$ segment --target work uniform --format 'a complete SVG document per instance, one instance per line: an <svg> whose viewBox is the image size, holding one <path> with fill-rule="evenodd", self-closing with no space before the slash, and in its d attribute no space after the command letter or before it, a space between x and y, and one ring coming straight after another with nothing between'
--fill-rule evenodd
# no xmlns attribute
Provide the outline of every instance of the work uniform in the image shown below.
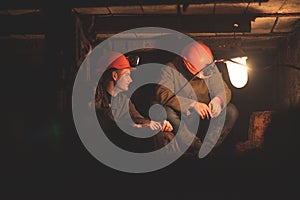
<svg viewBox="0 0 300 200"><path fill-rule="evenodd" d="M169 67L162 67L161 74L156 91L156 101L165 107L167 114L167 119L172 125L174 129L174 133L176 134L179 128L182 116L188 117L199 118L199 116L193 109L196 102L208 104L216 95L222 99L222 108L226 107L226 114L225 123L219 140L218 141L217 145L219 145L231 130L238 116L238 112L235 106L230 103L231 97L231 92L226 83L223 80L223 85L218 83L220 82L217 76L208 77L206 80L196 77L188 70L184 61L181 57L177 57L171 62L165 65ZM201 141L205 135L209 122L209 120L200 120L200 126L197 131L197 133L188 133L182 134L178 141L178 143L184 144L192 138L194 138L194 142L192 143L191 148L198 152L201 145ZM214 66L215 73L220 76L220 72L218 71L216 66ZM207 85L210 84L210 91ZM190 85L186 83L190 80ZM202 129L201 125L206 127Z"/></svg>
<svg viewBox="0 0 300 200"><path fill-rule="evenodd" d="M146 126L150 123L150 120L143 117L136 109L134 105L125 93L119 93L116 97L112 97L109 93L105 91L102 95L101 101L97 100L96 96L96 111L98 119L102 129L110 140L118 146L126 150L134 152L148 152L159 149L163 147L169 143L175 136L170 132L160 132L153 136L148 138L139 138L129 135L120 129L119 125L127 126L124 128L129 131L136 132L139 134L146 134L151 132L150 128ZM165 150L168 152L179 153L180 151L176 142L176 141ZM142 126L142 128L138 128L133 125L137 124ZM111 104L113 98L116 101L118 101Z"/></svg>

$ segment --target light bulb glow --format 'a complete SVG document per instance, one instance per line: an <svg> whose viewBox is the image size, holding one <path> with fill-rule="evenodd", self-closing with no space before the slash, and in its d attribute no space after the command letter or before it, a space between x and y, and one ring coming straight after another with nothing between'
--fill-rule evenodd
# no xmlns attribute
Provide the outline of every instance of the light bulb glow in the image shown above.
<svg viewBox="0 0 300 200"><path fill-rule="evenodd" d="M225 61L228 71L230 80L233 86L237 88L241 88L245 86L247 84L248 80L248 70L246 64L247 57L237 57L230 60L236 61L234 62L229 61ZM238 64L239 63L241 64Z"/></svg>

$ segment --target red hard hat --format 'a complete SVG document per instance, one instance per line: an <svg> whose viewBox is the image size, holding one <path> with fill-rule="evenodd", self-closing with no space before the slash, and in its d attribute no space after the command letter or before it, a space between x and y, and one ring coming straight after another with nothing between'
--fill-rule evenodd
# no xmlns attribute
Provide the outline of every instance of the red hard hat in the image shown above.
<svg viewBox="0 0 300 200"><path fill-rule="evenodd" d="M122 54L118 52L117 52L110 51L101 56L101 57L98 62L99 64L97 65L102 67L96 69L96 72L101 73L99 72L103 72L109 69L136 69L131 67L129 62L127 58ZM112 62L107 66L103 66L103 65L108 62Z"/></svg>
<svg viewBox="0 0 300 200"><path fill-rule="evenodd" d="M213 62L213 56L211 51L210 48L203 43L194 41L190 43L184 47L181 53L181 55L184 59L187 67L189 71L193 74L195 74L202 69L207 65Z"/></svg>

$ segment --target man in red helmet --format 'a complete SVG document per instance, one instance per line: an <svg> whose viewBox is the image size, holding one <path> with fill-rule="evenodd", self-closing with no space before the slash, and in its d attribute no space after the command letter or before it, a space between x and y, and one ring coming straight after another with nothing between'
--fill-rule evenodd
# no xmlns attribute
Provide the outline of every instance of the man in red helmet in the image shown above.
<svg viewBox="0 0 300 200"><path fill-rule="evenodd" d="M238 111L234 105L230 103L231 97L231 92L227 85L223 80L215 64L211 50L202 42L192 42L185 46L181 52L181 57L176 57L172 62L165 64L169 67L162 68L161 75L156 92L157 101L165 107L167 114L167 118L171 123L174 129L174 133L176 134L181 123L182 115L189 117L195 115L200 116L200 126L197 131L196 136L188 132L181 135L178 141L179 144L185 144L188 138L194 138L189 150L193 152L197 155L202 144L202 140L206 131L200 128L202 127L208 126L209 119L218 117L226 106L226 114L225 123L220 136L215 146L219 146L233 127L238 116ZM193 91L189 90L187 86L188 81ZM173 69L179 72L179 75L174 73ZM185 80L184 82L180 76L184 76Z"/></svg>
<svg viewBox="0 0 300 200"><path fill-rule="evenodd" d="M163 147L175 137L171 132L173 129L172 125L166 120L161 123L147 119L140 114L136 109L134 105L124 92L128 90L129 86L132 81L131 76L131 71L135 69L131 67L127 58L122 54L118 52L106 52L101 58L99 62L101 67L95 70L103 73L98 84L96 92L95 104L97 116L101 127L108 137L111 140L118 146L130 151L139 152L156 150ZM126 130L140 134L146 134L152 131L161 131L154 136L146 139L137 138L127 135L119 126L120 124L125 126ZM165 151L178 152L179 154L179 149L176 141ZM107 67L103 66L105 62L112 60L112 61ZM118 103L112 103L113 99Z"/></svg>

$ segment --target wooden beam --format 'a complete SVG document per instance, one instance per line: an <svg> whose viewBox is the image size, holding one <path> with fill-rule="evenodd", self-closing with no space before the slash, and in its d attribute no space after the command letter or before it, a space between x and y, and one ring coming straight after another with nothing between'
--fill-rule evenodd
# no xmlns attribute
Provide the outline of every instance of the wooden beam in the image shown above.
<svg viewBox="0 0 300 200"><path fill-rule="evenodd" d="M194 33L201 32L209 33L220 32L251 32L251 21L253 18L252 16L244 15L162 15L148 16L142 15L140 16L117 16L101 17L97 17L95 23L95 29L96 33L115 33L135 28L144 27L160 27L167 28L175 30L182 32ZM232 26L236 23L240 24L236 29Z"/></svg>
<svg viewBox="0 0 300 200"><path fill-rule="evenodd" d="M65 6L72 8L87 7L96 7L119 6L143 5L174 5L183 4L181 5L196 4L229 3L245 3L262 2L266 2L270 0L97 0L64 0L63 2ZM60 2L56 1L40 0L2 0L0 5L0 9L28 9L41 8L47 6L60 6Z"/></svg>
<svg viewBox="0 0 300 200"><path fill-rule="evenodd" d="M189 16L181 15L142 15L140 16L98 16L95 21L95 29L96 33L116 33L134 28L147 27L161 27L175 30L186 33L207 33L226 32L230 33L235 32L251 32L251 25L250 21L254 18L248 15L187 15ZM13 34L44 34L46 25L43 14L30 14L28 15L0 15L0 22L2 26L0 30L0 36L5 36ZM239 27L234 29L233 25L234 23L238 23Z"/></svg>

